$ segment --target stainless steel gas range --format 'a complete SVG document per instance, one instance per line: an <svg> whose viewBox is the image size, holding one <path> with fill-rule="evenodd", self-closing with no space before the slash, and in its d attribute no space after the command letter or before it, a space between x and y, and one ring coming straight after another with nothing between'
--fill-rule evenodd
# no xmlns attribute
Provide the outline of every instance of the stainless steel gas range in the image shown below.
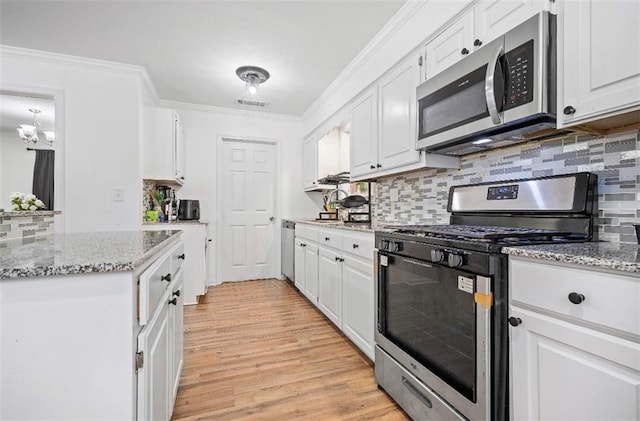
<svg viewBox="0 0 640 421"><path fill-rule="evenodd" d="M450 225L395 226L376 232L377 261L378 265L376 288L377 316L375 374L377 383L415 420L508 420L508 332L507 328L508 294L508 276L507 256L500 253L502 246L566 242L591 241L593 233L596 176L588 172L568 175L451 187L447 209L451 214Z"/></svg>

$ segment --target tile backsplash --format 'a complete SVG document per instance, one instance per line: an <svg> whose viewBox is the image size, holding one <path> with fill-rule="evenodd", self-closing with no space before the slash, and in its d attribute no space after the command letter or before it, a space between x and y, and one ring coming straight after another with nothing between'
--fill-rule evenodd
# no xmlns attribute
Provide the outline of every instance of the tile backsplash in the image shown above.
<svg viewBox="0 0 640 421"><path fill-rule="evenodd" d="M583 172L591 172L598 175L598 217L596 221L599 240L632 243L637 243L632 223L640 223L640 172L638 165L640 158L639 131L603 137L584 135L572 135L561 139L521 144L510 147L462 157L460 169L428 169L418 172L378 180L374 194L373 217L376 222L382 224L444 224L450 222L447 207L449 187L457 185Z"/></svg>
<svg viewBox="0 0 640 421"><path fill-rule="evenodd" d="M54 215L27 215L23 216L0 216L0 242L5 240L24 239L29 239L34 237L53 233L54 223Z"/></svg>

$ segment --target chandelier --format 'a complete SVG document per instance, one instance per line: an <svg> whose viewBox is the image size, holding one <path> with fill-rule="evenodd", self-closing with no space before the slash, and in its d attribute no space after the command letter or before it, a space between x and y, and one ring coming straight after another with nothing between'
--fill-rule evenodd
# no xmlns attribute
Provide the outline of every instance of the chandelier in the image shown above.
<svg viewBox="0 0 640 421"><path fill-rule="evenodd" d="M27 124L21 124L19 128L17 128L18 133L24 144L36 144L39 140L49 145L52 145L55 139L55 135L53 131L41 131L45 137L43 140L39 139L38 134L37 127L42 125L42 121L38 120L37 116L42 110L31 108L29 112L33 113L33 122L31 125Z"/></svg>

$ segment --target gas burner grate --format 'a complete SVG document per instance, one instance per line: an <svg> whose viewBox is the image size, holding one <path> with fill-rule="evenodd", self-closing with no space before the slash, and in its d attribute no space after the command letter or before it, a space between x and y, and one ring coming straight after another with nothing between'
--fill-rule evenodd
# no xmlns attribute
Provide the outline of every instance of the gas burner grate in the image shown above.
<svg viewBox="0 0 640 421"><path fill-rule="evenodd" d="M513 244L544 242L566 241L566 239L572 237L572 233L565 231L558 231L541 229L495 226L453 225L416 225L400 226L396 225L384 227L392 230L396 233L428 238L440 238L459 239L486 242L497 242Z"/></svg>

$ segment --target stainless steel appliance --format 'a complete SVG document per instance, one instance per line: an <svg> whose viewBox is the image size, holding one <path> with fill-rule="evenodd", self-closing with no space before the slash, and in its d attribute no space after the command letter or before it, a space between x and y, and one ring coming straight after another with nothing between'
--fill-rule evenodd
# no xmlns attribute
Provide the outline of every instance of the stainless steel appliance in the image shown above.
<svg viewBox="0 0 640 421"><path fill-rule="evenodd" d="M418 131L417 148L452 155L462 155L543 137L556 130L556 17L546 12L541 12L497 39L487 44L444 71L436 75L417 87L418 109Z"/></svg>
<svg viewBox="0 0 640 421"><path fill-rule="evenodd" d="M281 271L286 277L292 281L295 281L294 261L295 243L295 222L288 220L282 220L282 229L281 266Z"/></svg>
<svg viewBox="0 0 640 421"><path fill-rule="evenodd" d="M508 420L507 257L499 252L503 246L563 242L588 241L592 240L596 181L596 176L589 173L451 187L447 209L452 212L449 225L395 226L375 233L378 264L376 288L377 318L375 368L376 382L415 420L434 419Z"/></svg>
<svg viewBox="0 0 640 421"><path fill-rule="evenodd" d="M180 199L178 203L178 220L200 220L200 207L199 200Z"/></svg>

